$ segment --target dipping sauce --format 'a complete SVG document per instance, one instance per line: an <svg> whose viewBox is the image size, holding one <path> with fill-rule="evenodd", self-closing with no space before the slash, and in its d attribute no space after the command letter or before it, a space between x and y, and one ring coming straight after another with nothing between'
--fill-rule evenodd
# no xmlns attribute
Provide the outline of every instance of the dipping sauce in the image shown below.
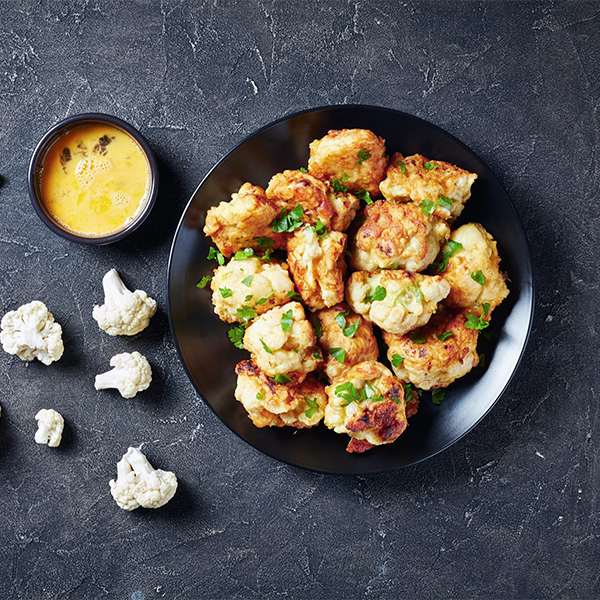
<svg viewBox="0 0 600 600"><path fill-rule="evenodd" d="M96 235L101 236L119 231L131 222L143 207L149 195L151 184L150 166L144 152L137 142L126 132L108 125L92 123L74 127L55 141L44 156L40 174L41 201L48 212L61 227L85 236Z"/></svg>

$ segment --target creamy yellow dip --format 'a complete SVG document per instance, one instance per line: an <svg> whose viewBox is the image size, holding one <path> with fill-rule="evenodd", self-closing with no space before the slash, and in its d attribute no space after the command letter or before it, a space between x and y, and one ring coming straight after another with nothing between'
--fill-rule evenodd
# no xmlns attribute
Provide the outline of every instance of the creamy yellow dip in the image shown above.
<svg viewBox="0 0 600 600"><path fill-rule="evenodd" d="M116 232L129 223L143 206L149 194L151 180L149 164L146 157L138 143L124 131L103 124L89 124L75 127L59 138L50 148L43 159L40 180L42 201L48 211L59 224L75 233L86 235L103 235Z"/></svg>

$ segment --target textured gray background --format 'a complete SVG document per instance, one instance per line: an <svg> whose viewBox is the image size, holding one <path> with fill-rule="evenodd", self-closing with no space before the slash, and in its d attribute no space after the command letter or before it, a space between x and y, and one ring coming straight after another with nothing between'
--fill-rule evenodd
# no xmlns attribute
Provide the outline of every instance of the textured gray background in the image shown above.
<svg viewBox="0 0 600 600"><path fill-rule="evenodd" d="M600 596L597 331L598 274L598 120L600 69L600 2L225 2L15 2L2 2L0 36L0 314L34 298L44 300L64 328L65 356L51 367L0 354L0 599L17 599L376 598L596 598ZM370 477L323 476L288 467L258 453L226 429L197 397L175 354L166 317L166 272L170 243L185 203L208 169L233 145L260 126L296 110L335 103L366 103L400 109L435 122L462 140L491 166L509 193L529 235L536 275L537 311L527 353L512 384L488 417L468 436L436 459L400 472ZM130 239L110 247L88 248L66 242L47 230L30 207L25 180L28 161L37 140L51 124L70 114L100 110L128 120L145 134L161 162L162 187L150 219ZM161 510L127 513L115 507L107 486L126 445L143 443L158 466L177 471L181 487L173 501ZM134 340L113 339L98 331L90 308L101 299L100 276L116 265L127 281L155 295L161 307L150 328ZM154 365L155 383L139 399L125 401L114 392L94 392L93 376L106 369L110 356L125 349L140 349ZM64 441L57 451L34 444L35 412L46 405L59 409L68 421Z"/></svg>

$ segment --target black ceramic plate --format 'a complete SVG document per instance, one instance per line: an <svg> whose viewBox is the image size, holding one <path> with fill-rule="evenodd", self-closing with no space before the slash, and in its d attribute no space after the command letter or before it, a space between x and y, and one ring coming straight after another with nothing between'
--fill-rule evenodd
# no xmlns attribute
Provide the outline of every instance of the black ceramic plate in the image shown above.
<svg viewBox="0 0 600 600"><path fill-rule="evenodd" d="M524 231L511 201L490 169L462 143L435 125L410 115L389 109L364 106L337 106L313 110L286 117L263 128L239 144L214 167L194 193L179 224L171 250L168 277L171 328L175 342L189 376L202 397L229 428L254 447L275 458L294 465L323 472L360 474L397 469L433 456L458 440L483 418L504 391L516 369L526 344L533 316L533 289L529 250ZM196 289L196 282L211 272L216 263L206 260L211 241L202 233L207 208L227 199L246 181L265 187L274 173L307 165L309 142L325 135L329 129L367 128L384 138L389 153L399 151L406 155L420 153L428 157L453 163L479 175L458 225L472 220L480 223L497 239L502 268L509 276L510 296L493 314L490 340L480 339L480 351L486 354L486 366L477 368L449 388L441 406L434 406L428 393L423 394L418 414L412 418L406 431L395 443L375 448L361 455L345 452L349 437L331 432L323 425L297 432L290 428L255 428L234 396L236 363L248 357L247 353L233 347L226 334L228 327L213 314L209 290Z"/></svg>

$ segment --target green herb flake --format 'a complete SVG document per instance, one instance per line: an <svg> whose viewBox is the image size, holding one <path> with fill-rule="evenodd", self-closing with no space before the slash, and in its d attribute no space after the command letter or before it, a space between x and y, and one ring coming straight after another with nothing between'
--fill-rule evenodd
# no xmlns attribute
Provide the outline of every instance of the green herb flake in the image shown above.
<svg viewBox="0 0 600 600"><path fill-rule="evenodd" d="M373 199L371 197L369 192L365 189L355 193L355 195L358 199L363 201L367 204L369 204L373 203Z"/></svg>
<svg viewBox="0 0 600 600"><path fill-rule="evenodd" d="M244 302L246 302L250 301L253 297L253 295L251 294L249 294L245 296Z"/></svg>
<svg viewBox="0 0 600 600"><path fill-rule="evenodd" d="M264 247L270 247L274 245L276 241L272 239L267 237L255 237L254 239L259 246Z"/></svg>
<svg viewBox="0 0 600 600"><path fill-rule="evenodd" d="M277 233L293 232L302 225L303 209L302 205L298 205L287 214L285 207L281 209L280 217L275 219L271 224L273 231Z"/></svg>
<svg viewBox="0 0 600 600"><path fill-rule="evenodd" d="M478 272L473 272L469 275L474 281L482 286L484 286L486 280L485 276L481 270L476 271Z"/></svg>
<svg viewBox="0 0 600 600"><path fill-rule="evenodd" d="M319 238L325 238L327 237L329 232L326 226L322 223L320 219L318 219L316 225L312 227L313 230Z"/></svg>
<svg viewBox="0 0 600 600"><path fill-rule="evenodd" d="M273 248L267 248L263 256L258 258L271 262L271 255L273 252Z"/></svg>
<svg viewBox="0 0 600 600"><path fill-rule="evenodd" d="M318 340L321 338L322 334L322 323L319 317L315 317L313 326L315 331L316 339Z"/></svg>
<svg viewBox="0 0 600 600"><path fill-rule="evenodd" d="M291 329L293 322L293 312L294 311L290 310L284 313L281 319L281 327L283 331L288 331Z"/></svg>
<svg viewBox="0 0 600 600"><path fill-rule="evenodd" d="M358 317L356 321L351 325L347 326L343 328L343 335L346 337L352 338L356 333L359 326L360 325L361 317Z"/></svg>
<svg viewBox="0 0 600 600"><path fill-rule="evenodd" d="M233 293L231 289L224 287L223 288L219 288L219 290L223 298L227 298L232 296Z"/></svg>
<svg viewBox="0 0 600 600"><path fill-rule="evenodd" d="M317 360L322 360L323 358L322 356L316 348L313 353L313 358L315 358Z"/></svg>
<svg viewBox="0 0 600 600"><path fill-rule="evenodd" d="M393 367L399 367L402 362L404 361L405 357L399 354L393 354L392 357L392 363Z"/></svg>
<svg viewBox="0 0 600 600"><path fill-rule="evenodd" d="M342 364L344 363L345 359L346 351L342 348L337 347L333 348L329 348L329 354L338 362Z"/></svg>
<svg viewBox="0 0 600 600"><path fill-rule="evenodd" d="M302 167L298 168L298 170L299 171L306 174L308 173L308 171L305 167Z"/></svg>
<svg viewBox="0 0 600 600"><path fill-rule="evenodd" d="M256 395L256 399L261 400L264 398L263 393L262 395L259 391Z"/></svg>
<svg viewBox="0 0 600 600"><path fill-rule="evenodd" d="M424 167L428 170L433 170L437 169L437 165L432 164L430 161L427 161L424 165Z"/></svg>
<svg viewBox="0 0 600 600"><path fill-rule="evenodd" d="M211 247L208 254L207 259L212 260L216 259L219 265L223 266L225 262L225 256L219 251L212 247Z"/></svg>
<svg viewBox="0 0 600 600"><path fill-rule="evenodd" d="M240 325L229 329L227 333L228 337L235 347L239 349L243 349L243 339L245 328L243 325Z"/></svg>
<svg viewBox="0 0 600 600"><path fill-rule="evenodd" d="M204 276L196 285L197 288L204 289L207 285L212 279L212 276Z"/></svg>
<svg viewBox="0 0 600 600"><path fill-rule="evenodd" d="M347 311L340 312L334 317L334 321L342 330L346 325L346 319L345 317L349 314L350 310L345 310Z"/></svg>
<svg viewBox="0 0 600 600"><path fill-rule="evenodd" d="M348 181L348 175L344 173L341 180L336 178L332 179L332 188L335 193L345 193L348 191L347 187L343 184Z"/></svg>
<svg viewBox="0 0 600 600"><path fill-rule="evenodd" d="M432 401L434 405L440 405L442 400L444 399L445 394L445 390L442 388L439 388L432 390Z"/></svg>
<svg viewBox="0 0 600 600"><path fill-rule="evenodd" d="M372 156L372 154L368 153L366 147L363 147L357 154L358 159L358 163L361 164Z"/></svg>
<svg viewBox="0 0 600 600"><path fill-rule="evenodd" d="M259 305L266 304L268 301L275 293L273 290L267 297L263 297L259 299L256 303L256 305Z"/></svg>
<svg viewBox="0 0 600 600"><path fill-rule="evenodd" d="M409 334L410 339L413 343L420 344L426 343L426 338L421 332L417 331L411 331Z"/></svg>
<svg viewBox="0 0 600 600"><path fill-rule="evenodd" d="M302 299L300 294L294 291L290 291L286 294L286 298L291 299L296 301L300 301Z"/></svg>
<svg viewBox="0 0 600 600"><path fill-rule="evenodd" d="M376 301L383 301L386 297L387 293L384 287L378 285L372 295L368 295L364 298L364 302L370 303Z"/></svg>
<svg viewBox="0 0 600 600"><path fill-rule="evenodd" d="M236 252L233 258L233 260L238 261L247 260L253 256L254 256L254 250L250 248L246 248L246 249Z"/></svg>
<svg viewBox="0 0 600 600"><path fill-rule="evenodd" d="M483 312L484 315L487 316L490 308L490 304L486 302L483 302L481 306L482 306Z"/></svg>
<svg viewBox="0 0 600 600"><path fill-rule="evenodd" d="M483 330L489 326L489 322L484 320L482 316L478 316L469 312L466 317L467 319L465 325L468 328L474 330Z"/></svg>
<svg viewBox="0 0 600 600"><path fill-rule="evenodd" d="M344 400L341 404L342 408L343 407L347 406L354 402L360 403L362 400L361 396L357 390L352 382L347 382L340 384L335 387L335 395Z"/></svg>
<svg viewBox="0 0 600 600"><path fill-rule="evenodd" d="M263 348L267 353L272 355L273 353L269 347L267 345L261 338L260 341Z"/></svg>
<svg viewBox="0 0 600 600"><path fill-rule="evenodd" d="M405 174L406 170L406 167L403 161L397 161L397 165L401 166L400 167L400 170L401 174Z"/></svg>
<svg viewBox="0 0 600 600"><path fill-rule="evenodd" d="M437 336L438 340L442 341L442 342L449 338L449 337L453 336L453 332L449 331L451 332L446 332Z"/></svg>
<svg viewBox="0 0 600 600"><path fill-rule="evenodd" d="M316 399L311 399L307 397L304 397L304 401L305 401L309 408L305 410L304 414L305 414L307 418L312 418L317 412L319 408Z"/></svg>
<svg viewBox="0 0 600 600"><path fill-rule="evenodd" d="M446 210L450 212L453 205L453 200L450 198L441 194L440 193L440 197L437 203L437 205Z"/></svg>
<svg viewBox="0 0 600 600"><path fill-rule="evenodd" d="M432 215L436 205L435 203L428 199L423 199L419 205L422 209L422 213L427 216Z"/></svg>
<svg viewBox="0 0 600 600"><path fill-rule="evenodd" d="M277 383L282 384L286 384L291 382L292 381L290 377L284 374L278 374L273 378Z"/></svg>
<svg viewBox="0 0 600 600"><path fill-rule="evenodd" d="M451 239L448 239L444 248L442 252L442 261L439 263L433 263L432 265L438 272L445 271L447 267L450 257L454 254L459 250L463 248L462 244Z"/></svg>
<svg viewBox="0 0 600 600"><path fill-rule="evenodd" d="M258 316L257 312L252 308L245 305L237 309L237 315L240 320L247 322L252 319Z"/></svg>
<svg viewBox="0 0 600 600"><path fill-rule="evenodd" d="M481 353L478 355L479 361L479 366L483 368L485 368L486 362L486 358L485 353Z"/></svg>
<svg viewBox="0 0 600 600"><path fill-rule="evenodd" d="M252 275L249 275L240 282L247 287L250 287L253 277Z"/></svg>

